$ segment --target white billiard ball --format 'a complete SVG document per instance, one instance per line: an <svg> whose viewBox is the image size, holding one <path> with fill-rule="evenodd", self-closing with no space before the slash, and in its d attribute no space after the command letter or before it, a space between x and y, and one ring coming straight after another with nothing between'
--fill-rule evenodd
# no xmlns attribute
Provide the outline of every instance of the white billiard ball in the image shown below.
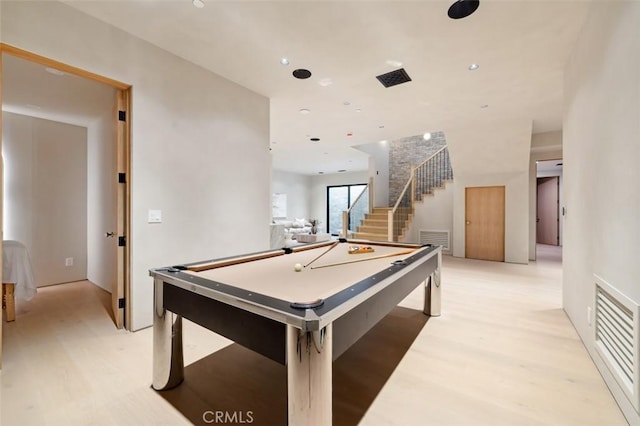
<svg viewBox="0 0 640 426"><path fill-rule="evenodd" d="M296 272L298 272L302 271L303 267L300 263L298 263L294 265L294 268Z"/></svg>

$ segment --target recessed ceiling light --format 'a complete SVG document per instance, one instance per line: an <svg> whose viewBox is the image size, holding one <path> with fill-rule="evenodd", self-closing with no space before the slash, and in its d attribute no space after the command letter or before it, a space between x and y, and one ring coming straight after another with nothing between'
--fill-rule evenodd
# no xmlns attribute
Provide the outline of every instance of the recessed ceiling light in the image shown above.
<svg viewBox="0 0 640 426"><path fill-rule="evenodd" d="M310 141L315 142L321 141L320 140L320 138L314 137L310 138Z"/></svg>
<svg viewBox="0 0 640 426"><path fill-rule="evenodd" d="M344 169L341 169L337 171L340 173L342 173L348 171Z"/></svg>
<svg viewBox="0 0 640 426"><path fill-rule="evenodd" d="M344 106L348 106L352 104L348 101L344 101L343 104Z"/></svg>
<svg viewBox="0 0 640 426"><path fill-rule="evenodd" d="M484 104L480 106L480 108L484 108L483 109L488 107L488 105L486 104Z"/></svg>
<svg viewBox="0 0 640 426"><path fill-rule="evenodd" d="M388 60L387 59L386 64L391 66L394 67L400 67L404 64L402 62L395 60Z"/></svg>
<svg viewBox="0 0 640 426"><path fill-rule="evenodd" d="M431 139L431 133L426 133L423 135L423 139L427 141Z"/></svg>
<svg viewBox="0 0 640 426"><path fill-rule="evenodd" d="M329 78L324 78L320 80L319 80L318 84L321 86L326 87L331 85L332 84L332 80Z"/></svg>
<svg viewBox="0 0 640 426"><path fill-rule="evenodd" d="M320 174L321 174L321 175L325 173L321 171L317 173Z"/></svg>
<svg viewBox="0 0 640 426"><path fill-rule="evenodd" d="M301 109L298 111L302 114L309 114L310 112L310 110L305 108Z"/></svg>
<svg viewBox="0 0 640 426"><path fill-rule="evenodd" d="M382 129L386 126L382 125L379 125L378 128L380 129Z"/></svg>
<svg viewBox="0 0 640 426"><path fill-rule="evenodd" d="M54 75L61 76L65 75L65 73L64 72L54 68L53 68L48 67L44 69L49 73Z"/></svg>
<svg viewBox="0 0 640 426"><path fill-rule="evenodd" d="M205 5L203 1L201 0L192 0L192 5L199 9L204 8Z"/></svg>
<svg viewBox="0 0 640 426"><path fill-rule="evenodd" d="M359 108L355 110L357 113L363 112L361 111L363 110Z"/></svg>
<svg viewBox="0 0 640 426"><path fill-rule="evenodd" d="M310 78L312 74L311 73L309 70L305 69L295 69L292 74L295 78L302 79L306 79Z"/></svg>
<svg viewBox="0 0 640 426"><path fill-rule="evenodd" d="M280 64L286 66L290 64L288 63L290 63L288 59L283 57L283 58L280 59Z"/></svg>
<svg viewBox="0 0 640 426"><path fill-rule="evenodd" d="M479 65L475 63L474 63L470 65L469 65L468 69L472 71L477 70L479 67Z"/></svg>

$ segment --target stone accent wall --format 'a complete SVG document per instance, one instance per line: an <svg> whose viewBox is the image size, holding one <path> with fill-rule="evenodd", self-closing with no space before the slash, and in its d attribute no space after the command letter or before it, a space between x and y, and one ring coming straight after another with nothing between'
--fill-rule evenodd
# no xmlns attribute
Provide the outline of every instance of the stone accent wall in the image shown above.
<svg viewBox="0 0 640 426"><path fill-rule="evenodd" d="M389 206L393 206L400 195L410 176L411 167L418 165L427 159L433 154L446 145L446 140L443 132L432 132L430 141L424 140L423 135L407 137L392 141L390 145L389 156Z"/></svg>

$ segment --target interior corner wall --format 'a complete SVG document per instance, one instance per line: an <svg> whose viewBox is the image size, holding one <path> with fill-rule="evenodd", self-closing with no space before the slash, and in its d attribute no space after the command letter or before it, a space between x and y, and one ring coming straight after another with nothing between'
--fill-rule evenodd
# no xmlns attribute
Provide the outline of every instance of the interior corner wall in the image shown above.
<svg viewBox="0 0 640 426"><path fill-rule="evenodd" d="M640 193L636 184L640 181L640 144L638 138L640 129L640 2L594 2L587 20L565 71L565 92L563 133L565 216L563 256L563 306L630 424L640 424L640 417L594 349L594 331L587 319L587 308L593 309L595 273L635 303L640 303L638 244L640 237Z"/></svg>
<svg viewBox="0 0 640 426"><path fill-rule="evenodd" d="M131 184L131 233L128 237L131 256L131 300L127 301L133 312L126 325L134 330L152 325L153 314L153 285L147 271L151 268L268 249L271 211L269 136L269 99L262 96L60 2L3 2L1 6L2 41L8 44L101 75L132 85ZM149 209L162 210L162 223L147 223Z"/></svg>
<svg viewBox="0 0 640 426"><path fill-rule="evenodd" d="M310 219L310 176L294 173L277 170L273 170L272 175L272 193L286 194L287 204L287 218L292 220L296 218L301 218Z"/></svg>
<svg viewBox="0 0 640 426"><path fill-rule="evenodd" d="M522 172L501 173L493 174L489 173L477 175L454 174L455 188L453 214L453 256L458 257L465 257L465 196L467 187L494 186L505 186L505 263L528 263L528 230L529 210L528 206L529 200L528 192L529 184L529 174L527 170Z"/></svg>
<svg viewBox="0 0 640 426"><path fill-rule="evenodd" d="M114 114L115 90L106 90L102 99L94 99L94 102L102 102L102 116L96 119L88 128L88 147L87 160L88 164L87 235L87 278L93 283L111 293L117 281L117 217L116 140ZM106 237L109 232L115 233L110 237Z"/></svg>
<svg viewBox="0 0 640 426"><path fill-rule="evenodd" d="M310 178L311 211L310 216L321 221L320 229L326 229L327 217L327 187L331 186L361 184L367 184L369 179L369 175L368 171L361 171L357 172L339 173L332 174L312 176Z"/></svg>
<svg viewBox="0 0 640 426"><path fill-rule="evenodd" d="M388 142L377 142L368 144L355 146L354 148L369 154L369 177L373 179L373 201L374 207L389 207L389 152L390 148Z"/></svg>
<svg viewBox="0 0 640 426"><path fill-rule="evenodd" d="M540 152L532 151L530 158L529 175L529 260L536 260L536 242L537 238L536 234L537 200L537 168L536 161L556 159L562 159L563 153L561 148L553 148ZM562 131L548 132L532 135L532 147L539 146L551 146L555 147L562 146ZM560 219L561 235L563 230L564 220L560 212ZM565 185L561 185L562 192ZM561 202L561 209L564 204ZM560 240L562 246L562 237Z"/></svg>
<svg viewBox="0 0 640 426"><path fill-rule="evenodd" d="M31 258L35 280L38 287L87 279L87 128L11 113L3 112L3 151L5 168L4 175L5 190L4 197L5 230L4 238L21 242L26 246ZM73 265L66 265L66 258L73 258Z"/></svg>

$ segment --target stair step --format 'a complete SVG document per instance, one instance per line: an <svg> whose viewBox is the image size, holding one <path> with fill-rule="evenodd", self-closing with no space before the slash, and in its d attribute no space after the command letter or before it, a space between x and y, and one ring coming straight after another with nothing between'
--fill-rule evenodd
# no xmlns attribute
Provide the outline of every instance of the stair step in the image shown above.
<svg viewBox="0 0 640 426"><path fill-rule="evenodd" d="M375 241L386 241L388 240L388 236L386 234L382 234L363 232L356 232L351 236L355 239L359 239Z"/></svg>
<svg viewBox="0 0 640 426"><path fill-rule="evenodd" d="M365 216L366 219L385 220L387 220L388 216L388 214L386 213L367 213Z"/></svg>
<svg viewBox="0 0 640 426"><path fill-rule="evenodd" d="M388 228L385 223L385 226L373 226L368 224L364 224L360 226L359 225L357 232L369 233L384 234L386 235L388 231Z"/></svg>

